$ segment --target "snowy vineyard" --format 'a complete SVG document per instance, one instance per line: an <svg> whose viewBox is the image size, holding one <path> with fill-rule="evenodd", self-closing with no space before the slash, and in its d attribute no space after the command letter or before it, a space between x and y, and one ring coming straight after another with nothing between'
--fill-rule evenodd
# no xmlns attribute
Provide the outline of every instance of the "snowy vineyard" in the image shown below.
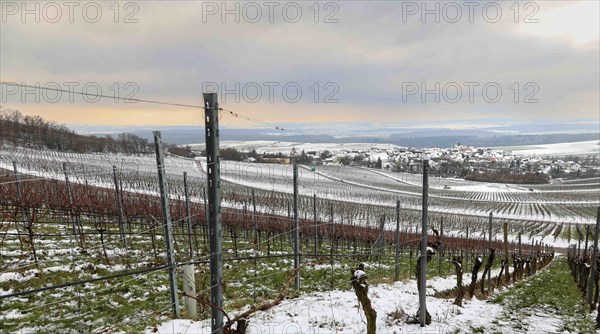
<svg viewBox="0 0 600 334"><path fill-rule="evenodd" d="M168 156L165 161L178 276L182 276L182 264L193 263L199 321L173 320L169 298L164 236L155 157L61 153L15 148L0 150L0 299L0 332L136 332L193 333L210 332L210 310L209 255L206 210L206 165L204 161ZM300 292L287 287L293 267L292 170L290 165L241 163L224 161L221 165L222 187L225 310L233 316L285 295L275 306L249 316L247 333L316 332L364 332L368 326L349 281L358 263L364 263L373 307L378 310L376 327L379 332L410 332L419 328L409 323L419 307L415 276L419 252L421 212L421 175L351 167L299 168L298 183L302 268ZM496 296L493 292L537 278L566 260L560 257L553 261L552 252L593 237L587 226L595 222L599 203L599 179L522 187L449 179L432 178L429 190L430 237L439 242L427 265L427 300L432 332L470 332L495 322L502 325L502 308L481 301ZM524 331L543 330L536 322L525 321ZM490 271L491 282L480 281Z"/></svg>

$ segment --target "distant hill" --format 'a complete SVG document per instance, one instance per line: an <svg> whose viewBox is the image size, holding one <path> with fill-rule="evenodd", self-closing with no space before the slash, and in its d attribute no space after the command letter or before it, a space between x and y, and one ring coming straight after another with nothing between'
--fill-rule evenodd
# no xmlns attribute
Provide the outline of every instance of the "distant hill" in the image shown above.
<svg viewBox="0 0 600 334"><path fill-rule="evenodd" d="M433 121L427 124L406 122L397 124L360 123L344 122L322 123L290 123L278 124L286 130L284 131L266 127L260 128L233 128L222 122L220 135L222 140L239 141L253 141L257 140L314 143L387 143L400 146L417 147L435 147L448 148L458 143L475 146L485 147L537 145L595 140L600 138L598 119L582 119L571 122L539 122L511 123L506 120L487 120L482 123L475 121L452 124ZM200 125L178 126L154 126L150 127L140 126L127 127L111 126L90 126L83 125L71 127L80 133L105 135L110 133L129 132L143 138L152 140L152 130L161 130L164 140L174 144L181 145L204 143L204 127Z"/></svg>
<svg viewBox="0 0 600 334"><path fill-rule="evenodd" d="M82 153L92 153L96 152L109 153L138 154L149 153L155 151L147 138L143 138L131 133L108 134L101 136L79 134L65 126L48 121L39 116L24 115L17 110L13 110L0 107L0 145L6 144L31 148ZM183 152L171 152L178 154ZM182 149L172 148L176 150Z"/></svg>
<svg viewBox="0 0 600 334"><path fill-rule="evenodd" d="M363 135L357 134L350 136L338 137L325 134L308 134L301 131L293 131L276 132L270 129L236 129L222 127L220 140L243 141L253 141L257 140L316 143L386 143L409 147L437 147L446 148L451 147L458 143L480 147L535 145L595 140L599 139L600 134L591 132L583 133L514 134L505 134L493 131L477 130L449 130L445 129L429 130L420 130L408 132L379 134L374 130L375 134ZM174 144L181 145L204 143L204 128L197 126L183 126L179 127L160 127L164 140ZM151 139L153 135L150 128L117 128L113 130L122 130L126 129L139 137Z"/></svg>

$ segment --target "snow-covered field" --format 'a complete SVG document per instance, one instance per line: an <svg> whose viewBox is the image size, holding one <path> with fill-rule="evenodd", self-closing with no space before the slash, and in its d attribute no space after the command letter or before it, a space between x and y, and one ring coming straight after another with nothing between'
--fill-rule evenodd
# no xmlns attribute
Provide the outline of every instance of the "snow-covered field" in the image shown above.
<svg viewBox="0 0 600 334"><path fill-rule="evenodd" d="M384 150L393 151L399 147L398 145L381 143L310 143L283 141L272 141L259 140L255 141L221 141L220 143L222 148L233 148L243 151L249 151L253 149L260 153L283 153L288 154L294 149L298 152L303 151L322 151L327 150L333 154L337 154L341 152L379 150ZM505 147L497 147L491 148L497 150L510 150L515 156L544 156L549 155L553 156L576 155L600 155L600 140L587 141L562 143L535 145L529 145ZM190 144L191 149L204 149L204 144ZM377 153L373 152L373 159L377 159ZM382 160L388 157L383 153Z"/></svg>
<svg viewBox="0 0 600 334"><path fill-rule="evenodd" d="M307 143L299 142L277 141L221 141L220 144L222 148L234 148L243 151L249 151L254 149L259 153L277 153L279 152L288 154L294 149L299 152L303 150L307 152L310 151L320 151L327 150L334 154L343 151L363 150L376 149L392 150L399 146L391 144L361 143ZM192 144L189 146L193 149L203 149L205 144Z"/></svg>
<svg viewBox="0 0 600 334"><path fill-rule="evenodd" d="M511 148L514 155L525 156L541 156L552 155L556 156L573 155L600 155L600 140L595 140L593 141L587 141L566 143L548 144L544 145L526 146L521 148L517 146Z"/></svg>
<svg viewBox="0 0 600 334"><path fill-rule="evenodd" d="M436 278L427 282L427 308L432 317L432 323L423 328L406 322L408 317L414 317L419 307L418 294L414 280L369 286L369 297L377 314L376 326L378 333L539 333L573 333L565 329L564 322L574 320L571 318L558 317L545 304L537 304L527 308L526 312L516 314L504 304L491 302L498 293L504 293L515 286L513 285L496 290L487 300L472 299L463 301L463 307L455 306L452 299L435 298L432 293L452 289L456 284L456 277L452 275L444 278ZM306 293L297 298L286 299L276 306L266 311L255 313L249 320L248 333L272 334L277 333L320 333L324 334L343 333L366 333L366 320L355 294L351 289L337 289L328 292ZM210 333L210 321L172 320L146 330L147 334L155 332L162 334ZM548 269L544 269L525 281L535 278ZM470 274L464 274L464 282L470 282ZM595 313L584 316L591 322ZM498 270L493 270L492 277L498 276Z"/></svg>
<svg viewBox="0 0 600 334"><path fill-rule="evenodd" d="M369 287L369 296L377 313L377 333L444 333L451 332L470 333L470 326L479 327L487 325L501 313L501 307L475 299L465 302L462 308L453 304L453 300L433 297L434 293L449 290L456 286L456 276L452 275L442 278L435 278L427 281L427 299L428 311L432 317L432 324L423 329L416 325L405 324L401 319L391 319L390 314L399 310L414 317L419 307L418 291L415 280L407 280L390 284L380 284ZM278 333L321 333L325 334L340 333L366 333L366 320L353 291L336 289L329 292L308 293L296 298L284 300L281 304L267 311L258 313L251 318L248 334L259 333L263 334ZM173 320L158 326L158 333L164 334L203 333L210 333L210 320L194 322L187 320ZM470 282L472 275L465 273L462 282ZM497 277L499 270L493 270L492 274L493 278ZM147 330L148 334L153 330Z"/></svg>
<svg viewBox="0 0 600 334"><path fill-rule="evenodd" d="M522 187L450 179L432 178L430 190L430 215L433 226L444 218L445 236L462 237L466 228L471 227L471 238L487 238L487 218L490 211L496 218L509 220L509 241L516 242L521 232L524 246L536 241L562 248L575 240L576 226L592 222L599 199L595 195L598 188L594 183L558 183L549 188L537 187L533 190ZM335 216L330 216L328 204L319 207L318 220L372 225L382 214L393 218L396 200L400 200L402 208L401 225L408 232L414 231L420 216L421 176L355 167L324 166L313 170L307 167L299 169L299 190L302 200L300 215L312 215L312 194L337 206ZM465 302L464 308L458 308L449 300L434 297L434 293L450 289L455 285L455 276L430 279L427 286L429 309L434 323L423 330L388 316L399 309L413 316L418 306L415 280L408 280L391 284L380 283L371 287L370 293L378 312L378 330L385 333L428 332L450 332L469 333L492 324L498 329L498 317L506 311L499 305L475 299ZM116 166L126 191L156 195L156 163L152 156L132 157L109 155L69 154L22 149L0 150L0 167L10 171L14 160L21 173L45 179L64 180L63 162L67 162L71 182L106 188L114 187L112 165ZM16 237L8 237L0 254L8 269L0 271L0 294L4 295L25 289L29 283L41 284L38 274L62 276L66 279L78 279L87 275L97 277L146 265L154 261L148 238L140 235L134 253L119 247L108 247L106 260L134 255L145 260L129 268L119 262L102 269L103 255L97 246L89 263L86 255L78 255L68 244L69 240L37 238L36 243L46 259L41 269L29 269L32 261ZM354 294L342 276L343 283L330 291L317 293L309 289L297 298L284 300L280 306L253 316L249 333L363 333L365 325ZM248 206L251 191L256 191L258 211L283 216L288 212L292 190L292 166L223 161L221 167L223 186L223 206L241 209ZM203 202L202 189L205 185L205 165L201 161L167 156L165 166L172 198L181 198L182 173L188 173L192 186L191 202ZM209 333L207 320L196 322L176 320L159 325L157 329L160 333ZM541 310L527 320L530 324L526 331L556 332L560 325L546 318L547 314ZM15 326L15 322L33 316L24 312L16 312L11 308L26 299L13 299L0 317ZM264 275L285 274L291 264L285 258L275 270ZM156 276L153 282L159 287L151 293L162 295L166 290L163 276ZM248 277L228 281L230 289L242 289L241 285ZM389 282L390 265L386 264L378 281ZM259 290L274 287L272 282L266 280L253 287ZM75 298L75 290L71 288L56 298ZM93 323L97 311L91 308L84 320ZM253 251L249 241L245 240L238 252ZM502 238L500 223L492 229L495 237ZM55 226L60 234L71 229L67 224ZM111 305L125 309L126 302L113 300ZM118 246L120 242L117 236L106 242L111 246ZM67 255L76 256L78 263L69 266ZM384 225L386 229L393 229L396 222L392 219ZM65 320L62 312L57 311L50 317ZM245 309L241 306L227 307L234 313ZM86 298L90 303L95 287L90 286L90 291ZM59 327L34 327L38 330L64 329ZM166 297L157 307L168 309ZM5 232L17 233L11 222ZM206 269L198 269L198 276L205 277ZM142 295L143 288L129 288ZM121 316L122 323L128 321L129 314ZM465 272L464 281L470 281L470 275ZM147 317L152 311L146 310L141 316ZM402 270L409 271L412 265L405 265ZM105 297L113 299L118 295L111 294ZM335 270L344 271L340 264ZM568 240L564 231L569 231ZM95 328L104 328L99 323ZM145 297L139 297L141 304Z"/></svg>
<svg viewBox="0 0 600 334"><path fill-rule="evenodd" d="M430 212L435 213L486 218L492 211L495 217L510 219L522 222L551 222L557 224L592 224L595 220L595 209L600 203L600 184L588 183L558 183L553 185L528 188L521 186L479 182L431 177L430 182ZM311 197L314 193L320 198L350 203L393 208L399 199L404 210L412 210L415 214L420 208L422 179L420 175L346 166L322 166L313 171L308 168L299 168L299 191L302 196ZM0 150L0 168L12 169L12 161L16 161L21 172L40 177L64 180L62 162L68 162L71 181L110 188L114 187L112 169L114 164L124 176L123 189L157 195L155 162L152 156L132 157L109 155L42 152L26 149ZM292 181L292 166L286 165L222 161L221 168L224 190L233 195L253 189L289 196L293 192ZM201 161L172 157L166 157L166 169L171 187L182 189L182 174L186 171L194 185L192 189L192 201L202 202L201 190L205 183L205 166ZM224 207L243 207L243 203L229 202L224 196ZM287 208L281 207L271 211L285 214ZM565 242L557 242L562 246Z"/></svg>

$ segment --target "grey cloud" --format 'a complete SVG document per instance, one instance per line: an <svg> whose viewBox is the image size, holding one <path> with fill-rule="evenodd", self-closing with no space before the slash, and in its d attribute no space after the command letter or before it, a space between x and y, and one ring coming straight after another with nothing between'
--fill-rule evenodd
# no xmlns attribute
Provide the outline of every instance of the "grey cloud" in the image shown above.
<svg viewBox="0 0 600 334"><path fill-rule="evenodd" d="M201 3L140 3L140 22L132 25L104 23L94 26L78 23L50 27L13 24L4 24L2 31L2 72L11 77L19 77L19 69L28 68L27 80L54 78L85 77L92 82L96 76L108 81L112 74L122 82L122 73L132 73L131 81L138 82L142 93L149 97L173 100L197 101L203 82L226 82L231 85L235 82L299 82L305 88L314 83L334 82L340 85L339 99L341 104L368 106L371 114L393 116L418 113L451 119L475 117L494 118L502 117L543 119L593 117L598 110L599 70L599 47L580 49L562 40L521 34L508 16L496 24L490 24L479 18L472 24L464 20L458 23L422 23L413 17L406 23L402 23L402 7L398 3L357 1L345 3L340 1L339 24L319 24L306 20L293 24L281 22L272 24L201 23ZM465 97L458 104L402 102L402 83L407 81L427 84L471 81L499 83L505 91L514 83L534 82L539 84L538 103L534 105L516 104L507 99L498 104L480 103L467 103ZM543 10L550 6L564 5L539 3Z"/></svg>

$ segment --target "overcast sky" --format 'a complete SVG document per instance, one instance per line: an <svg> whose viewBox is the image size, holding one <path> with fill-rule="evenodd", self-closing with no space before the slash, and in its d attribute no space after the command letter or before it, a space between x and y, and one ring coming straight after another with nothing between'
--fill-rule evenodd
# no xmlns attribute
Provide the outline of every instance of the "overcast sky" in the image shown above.
<svg viewBox="0 0 600 334"><path fill-rule="evenodd" d="M261 2L237 4L233 3L190 1L173 2L159 1L120 2L118 8L110 1L87 5L84 1L70 8L63 3L31 2L23 9L22 2L2 1L0 68L1 81L44 86L79 91L86 85L88 92L126 96L202 106L202 91L218 88L221 107L272 123L307 122L367 122L389 125L401 125L405 122L446 122L459 125L462 121L480 120L484 124L561 121L600 122L599 1L496 2L491 5L480 4L435 2L348 1L326 2ZM92 104L78 95L71 101L66 93L55 102L55 93L42 94L38 103L34 94L22 95L22 88L2 86L2 105L29 114L39 114L54 121L69 124L152 125L201 125L201 110L140 103L126 104L106 99ZM223 125L251 127L257 124L223 115ZM223 87L231 92L224 97ZM231 11L222 17L225 8ZM23 17L24 9L31 11Z"/></svg>

